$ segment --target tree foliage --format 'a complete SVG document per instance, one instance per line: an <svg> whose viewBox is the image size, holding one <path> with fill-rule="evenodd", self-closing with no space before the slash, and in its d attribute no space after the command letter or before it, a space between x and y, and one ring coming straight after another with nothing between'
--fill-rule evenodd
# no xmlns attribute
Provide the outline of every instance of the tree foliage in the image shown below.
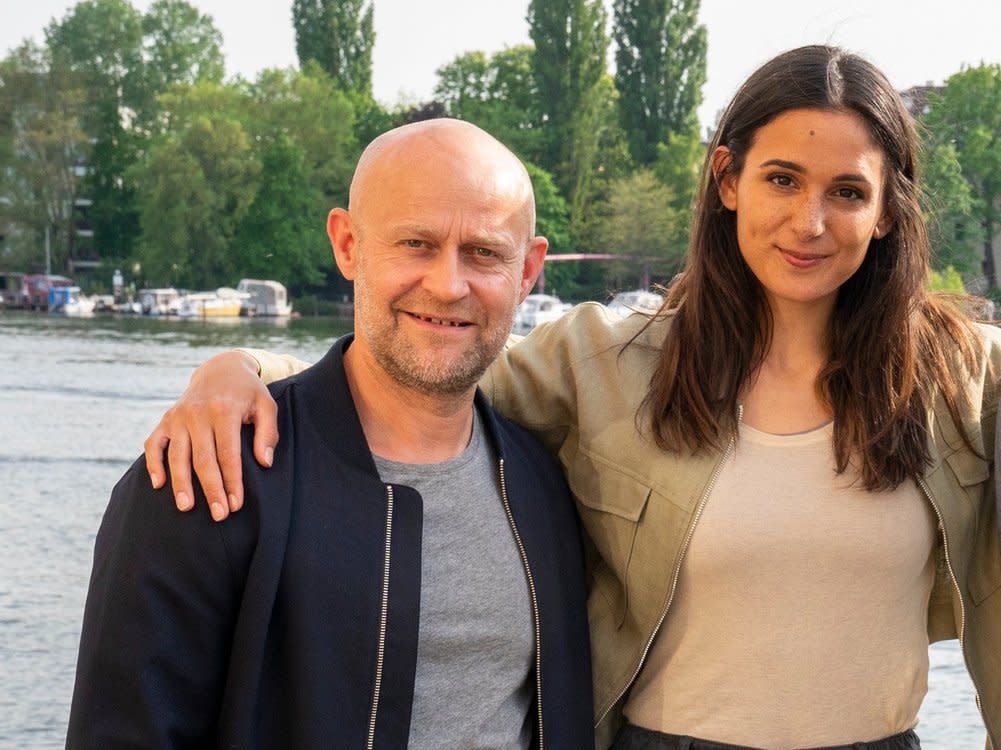
<svg viewBox="0 0 1001 750"><path fill-rule="evenodd" d="M547 143L541 165L556 175L565 190L580 178L573 173L574 152L579 146L574 140L573 123L576 113L587 107L594 95L593 91L605 75L607 67L608 38L605 30L606 13L601 0L530 0L528 18L530 36L534 44L533 70Z"/></svg>
<svg viewBox="0 0 1001 750"><path fill-rule="evenodd" d="M209 19L183 0L156 0L145 17L126 0L82 0L63 17L46 28L46 40L54 65L78 75L86 91L84 128L93 145L88 164L87 193L93 202L87 219L93 228L95 246L108 259L125 259L132 253L140 230L135 187L126 176L145 149L149 132L159 116L159 96L178 83L222 78L221 36Z"/></svg>
<svg viewBox="0 0 1001 750"><path fill-rule="evenodd" d="M436 100L441 102L447 115L479 125L503 142L523 158L532 161L545 161L545 145L542 140L540 99L533 70L533 48L527 44L503 50L492 55L477 51L462 54L437 71L438 81L434 92Z"/></svg>
<svg viewBox="0 0 1001 750"><path fill-rule="evenodd" d="M146 280L156 286L172 285L193 288L207 288L231 284L243 260L233 252L236 231L256 196L261 167L252 152L250 139L238 121L223 118L201 117L180 132L165 135L153 145L147 164L136 167L134 176L138 185L142 227L139 258Z"/></svg>
<svg viewBox="0 0 1001 750"><path fill-rule="evenodd" d="M51 253L53 270L63 271L77 250L78 237L75 228L77 199L81 197L83 165L87 164L90 154L90 143L83 128L84 110L84 90L77 77L63 67L53 68L47 50L26 42L0 63L0 222L9 236L2 263L37 270L45 270L42 249L47 237Z"/></svg>
<svg viewBox="0 0 1001 750"><path fill-rule="evenodd" d="M156 0L142 19L145 58L144 65L144 84L147 90L158 94L169 91L176 84L192 84L199 81L221 82L224 75L224 61L222 53L222 37L211 18L198 12L196 8L184 0Z"/></svg>
<svg viewBox="0 0 1001 750"><path fill-rule="evenodd" d="M619 288L631 288L637 286L644 270L658 272L662 277L670 278L681 265L685 250L683 245L679 247L673 240L677 233L677 225L680 220L679 212L672 208L675 195L648 169L640 169L627 178L616 181L613 185L608 206L610 212L602 225L602 236L608 251L629 257L614 266Z"/></svg>
<svg viewBox="0 0 1001 750"><path fill-rule="evenodd" d="M615 0L613 37L616 44L616 83L620 96L620 112L632 155L637 164L648 165L656 159L658 146L674 135L686 136L699 130L697 111L702 99L702 87L706 79L707 34L704 26L698 23L699 0Z"/></svg>
<svg viewBox="0 0 1001 750"><path fill-rule="evenodd" d="M949 78L940 94L930 96L930 110L925 117L926 124L933 136L933 145L949 144L954 147L957 160L974 199L973 208L979 227L979 238L987 281L993 288L998 285L996 261L992 247L1001 233L1001 65L994 64L965 69Z"/></svg>
<svg viewBox="0 0 1001 750"><path fill-rule="evenodd" d="M355 134L354 111L349 94L339 89L335 81L317 66L307 66L305 71L266 69L249 88L249 110L246 125L255 138L267 142L285 134L301 147L312 184L316 190L322 215L334 205L346 205L348 187L360 150Z"/></svg>
<svg viewBox="0 0 1001 750"><path fill-rule="evenodd" d="M293 0L292 15L296 38L296 50L300 64L303 68L311 60L316 61L334 80L342 90L370 97L372 89L372 50L374 45L373 4L364 0Z"/></svg>
<svg viewBox="0 0 1001 750"><path fill-rule="evenodd" d="M932 267L939 270L949 267L971 281L982 277L983 269L981 249L978 239L979 229L974 213L974 200L969 183L964 178L954 145L949 142L927 147L924 172L925 189L922 201L932 247Z"/></svg>
<svg viewBox="0 0 1001 750"><path fill-rule="evenodd" d="M304 148L287 136L280 133L262 147L260 153L262 179L254 200L238 228L230 251L239 261L240 275L252 277L282 279L288 286L297 287L319 284L323 281L324 272L330 265L329 243L324 230L323 212L317 210L322 200L311 178Z"/></svg>

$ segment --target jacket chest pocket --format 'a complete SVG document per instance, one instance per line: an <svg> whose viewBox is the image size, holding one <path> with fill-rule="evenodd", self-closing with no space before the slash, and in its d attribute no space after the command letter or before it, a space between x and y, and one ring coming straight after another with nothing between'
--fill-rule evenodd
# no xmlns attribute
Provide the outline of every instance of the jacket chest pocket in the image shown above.
<svg viewBox="0 0 1001 750"><path fill-rule="evenodd" d="M635 548L637 531L651 494L650 488L642 481L624 472L617 466L587 451L579 450L568 472L570 487L577 501L580 516L584 530L596 550L598 558L591 567L591 597L604 597L617 627L621 625L628 607L629 570Z"/></svg>
<svg viewBox="0 0 1001 750"><path fill-rule="evenodd" d="M971 534L964 535L965 539L972 540L971 549L958 550L958 554L969 555L969 591L974 604L978 605L1001 588L1001 547L998 528L997 507L995 496L995 480L987 461L965 449L955 451L947 457L946 462L963 495L963 501L967 503L973 514L975 526Z"/></svg>

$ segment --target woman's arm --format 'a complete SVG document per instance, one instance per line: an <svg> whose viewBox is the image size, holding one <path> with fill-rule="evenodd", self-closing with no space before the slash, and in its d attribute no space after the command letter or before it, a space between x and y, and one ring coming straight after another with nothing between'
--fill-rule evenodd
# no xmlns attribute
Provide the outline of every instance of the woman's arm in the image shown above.
<svg viewBox="0 0 1001 750"><path fill-rule="evenodd" d="M265 384L299 372L310 365L295 358L256 350L236 350L213 356L194 371L189 386L144 442L146 466L156 489L165 483L164 450L174 489L175 503L180 510L188 510L193 506L192 466L200 482L215 520L222 520L242 506L243 496L240 444L241 424L254 424L253 455L262 466L268 467L277 442L276 407ZM577 418L577 398L603 399L604 378L590 379L588 362L601 351L617 351L631 334L618 331L602 305L583 304L556 322L541 326L523 339L513 336L479 384L498 411L535 434L553 453L557 452ZM586 381L581 395L581 377Z"/></svg>
<svg viewBox="0 0 1001 750"><path fill-rule="evenodd" d="M146 466L154 488L162 487L167 479L163 458L166 453L177 508L185 512L193 507L192 466L197 475L215 520L220 521L243 505L240 433L241 424L254 424L253 455L262 466L269 467L279 438L276 423L276 405L265 385L305 369L309 364L291 357L255 350L234 350L213 356L195 370L188 387L177 401L163 416L144 444Z"/></svg>

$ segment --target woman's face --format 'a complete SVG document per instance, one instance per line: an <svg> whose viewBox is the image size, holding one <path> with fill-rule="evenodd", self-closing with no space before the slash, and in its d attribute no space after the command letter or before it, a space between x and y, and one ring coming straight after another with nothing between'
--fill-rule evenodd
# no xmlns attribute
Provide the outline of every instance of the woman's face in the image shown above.
<svg viewBox="0 0 1001 750"><path fill-rule="evenodd" d="M741 174L725 174L720 181L721 202L736 214L737 234L741 255L762 286L770 306L822 306L832 310L838 288L859 269L872 239L883 237L892 223L884 211L884 185L883 152L873 141L863 120L856 113L814 109L794 109L783 113L757 131L746 154ZM729 157L728 149L720 147L714 155L714 165L722 166Z"/></svg>

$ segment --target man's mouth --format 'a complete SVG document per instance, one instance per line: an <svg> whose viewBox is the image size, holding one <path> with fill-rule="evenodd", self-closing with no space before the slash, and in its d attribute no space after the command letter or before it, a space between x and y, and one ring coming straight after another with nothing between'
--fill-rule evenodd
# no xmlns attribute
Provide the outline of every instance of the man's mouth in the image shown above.
<svg viewBox="0 0 1001 750"><path fill-rule="evenodd" d="M409 315L417 319L430 324L448 327L464 327L472 325L469 321L440 318L409 312Z"/></svg>

